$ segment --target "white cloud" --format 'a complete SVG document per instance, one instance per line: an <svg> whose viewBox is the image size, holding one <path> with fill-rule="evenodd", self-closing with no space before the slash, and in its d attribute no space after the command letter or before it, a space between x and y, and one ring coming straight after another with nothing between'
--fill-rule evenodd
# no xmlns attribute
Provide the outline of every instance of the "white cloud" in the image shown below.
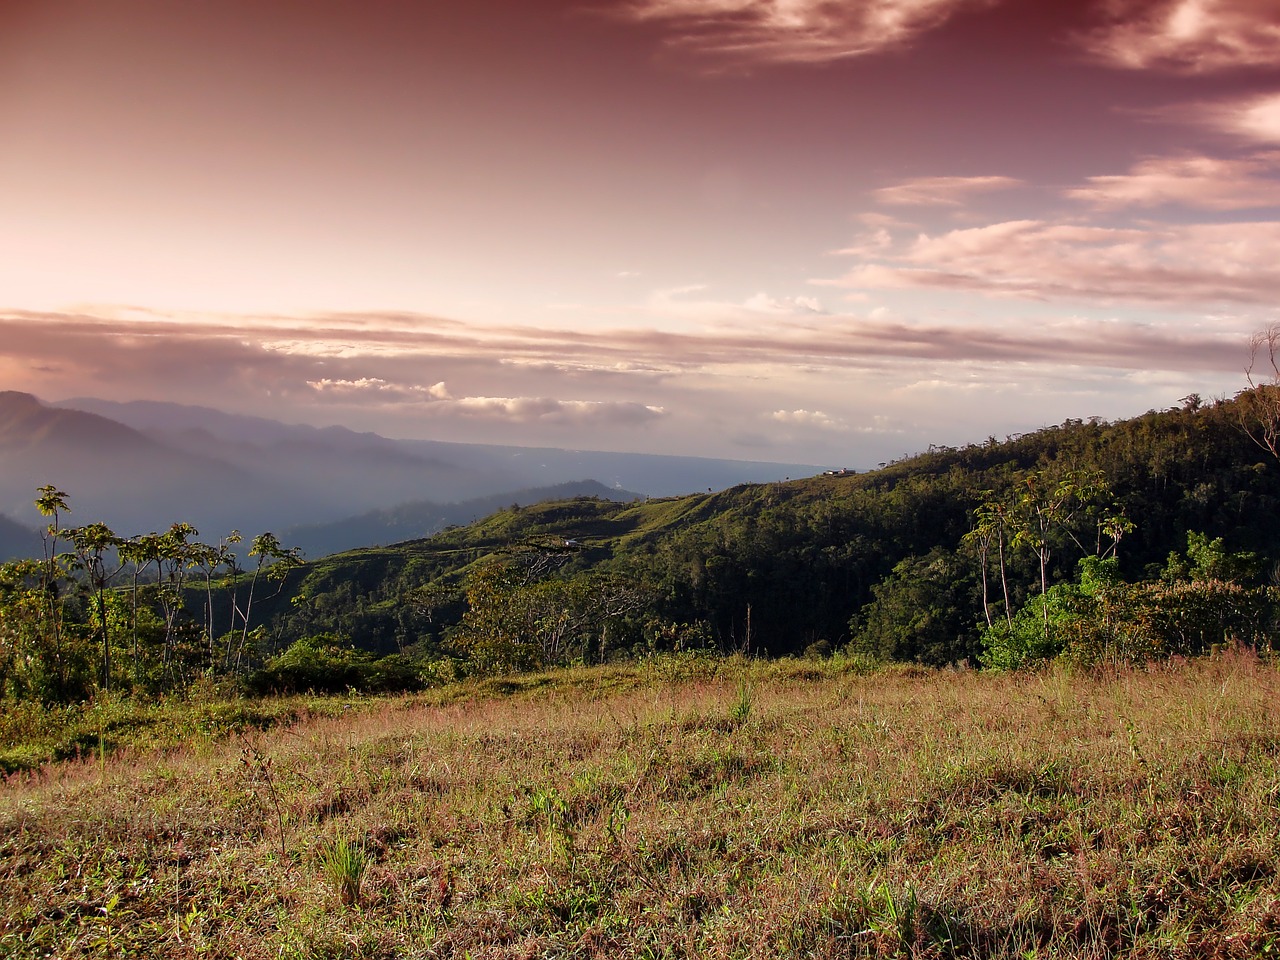
<svg viewBox="0 0 1280 960"><path fill-rule="evenodd" d="M637 21L667 23L672 30L666 45L674 50L735 65L762 63L818 63L865 55L908 42L921 32L937 27L961 9L987 6L994 0L862 0L858 2L832 2L828 0L633 0L624 7L624 16Z"/></svg>
<svg viewBox="0 0 1280 960"><path fill-rule="evenodd" d="M1218 124L1220 128L1252 140L1267 143L1280 143L1280 93L1271 93L1261 96L1248 98L1225 106Z"/></svg>
<svg viewBox="0 0 1280 960"><path fill-rule="evenodd" d="M1177 103L1141 112L1150 118L1159 121L1193 125L1223 133L1250 143L1269 146L1280 144L1280 92L1266 92L1228 98Z"/></svg>
<svg viewBox="0 0 1280 960"><path fill-rule="evenodd" d="M364 377L355 379L339 379L325 378L307 381L307 385L318 394L344 399L373 397L388 402L426 402L450 399L444 383L440 382L430 386L392 383L382 378Z"/></svg>
<svg viewBox="0 0 1280 960"><path fill-rule="evenodd" d="M1113 0L1109 23L1085 37L1085 43L1097 57L1114 66L1133 69L1161 69L1180 73L1201 74L1245 67L1273 68L1280 59L1280 0Z"/></svg>
<svg viewBox="0 0 1280 960"><path fill-rule="evenodd" d="M667 416L666 410L660 406L627 402L564 400L542 397L464 397L449 404L449 412L467 417L519 423L605 424L633 426L639 425Z"/></svg>
<svg viewBox="0 0 1280 960"><path fill-rule="evenodd" d="M873 195L878 202L891 205L933 205L960 206L974 194L1012 188L1023 184L1020 180L1004 176L952 177L941 176L914 179L873 191Z"/></svg>
<svg viewBox="0 0 1280 960"><path fill-rule="evenodd" d="M363 377L354 379L323 379L307 381L307 385L318 395L332 399L365 404L372 403L381 405L430 404L432 415L450 415L519 423L609 423L617 425L638 425L667 415L664 407L630 402L574 400L564 400L546 397L489 397L483 396L453 397L444 381L428 386L393 383L378 377Z"/></svg>
<svg viewBox="0 0 1280 960"><path fill-rule="evenodd" d="M843 421L833 417L822 411L817 410L797 409L795 410L778 410L772 413L770 419L776 422L796 425L817 427L828 430L838 430L843 429L845 425Z"/></svg>
<svg viewBox="0 0 1280 960"><path fill-rule="evenodd" d="M763 291L755 293L740 303L703 297L696 298L689 295L705 292L706 287L702 285L687 285L655 291L650 295L646 304L647 309L657 315L704 323L717 323L749 321L762 315L803 317L825 313L825 309L818 298L806 295L777 297Z"/></svg>
<svg viewBox="0 0 1280 960"><path fill-rule="evenodd" d="M761 292L748 298L743 304L746 309L757 312L779 314L794 314L823 313L824 309L821 303L817 298L806 296L775 298Z"/></svg>
<svg viewBox="0 0 1280 960"><path fill-rule="evenodd" d="M831 251L834 255L856 256L870 258L882 256L891 251L894 245L894 238L892 233L884 227L877 227L860 234L848 245L840 249Z"/></svg>

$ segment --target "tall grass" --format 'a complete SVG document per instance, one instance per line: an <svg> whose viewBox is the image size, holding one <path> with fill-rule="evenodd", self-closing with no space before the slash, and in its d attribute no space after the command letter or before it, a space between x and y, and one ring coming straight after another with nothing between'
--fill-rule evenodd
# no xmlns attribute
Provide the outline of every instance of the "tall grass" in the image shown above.
<svg viewBox="0 0 1280 960"><path fill-rule="evenodd" d="M1233 652L1219 659L1102 674L999 675L902 669L868 674L848 663L673 662L523 677L508 690L469 688L371 704L341 716L315 716L255 737L281 806L277 815L247 775L235 740L157 754L136 750L108 759L106 773L76 761L8 780L0 791L0 956L414 957L1142 957L1263 956L1280 949L1280 674L1246 654Z"/></svg>

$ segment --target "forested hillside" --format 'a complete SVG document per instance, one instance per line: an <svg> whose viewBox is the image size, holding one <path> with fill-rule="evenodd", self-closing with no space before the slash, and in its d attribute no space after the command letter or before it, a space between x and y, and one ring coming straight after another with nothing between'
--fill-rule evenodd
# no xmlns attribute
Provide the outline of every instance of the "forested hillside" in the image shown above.
<svg viewBox="0 0 1280 960"><path fill-rule="evenodd" d="M219 674L261 690L417 687L463 674L497 673L683 649L820 657L838 651L872 660L1013 667L1054 657L1137 659L1197 653L1223 642L1269 645L1275 605L1270 572L1280 556L1280 464L1266 444L1271 386L1211 405L1189 397L1181 407L1118 422L1072 421L1031 434L924 453L864 474L840 473L781 483L745 485L718 493L623 503L587 497L507 509L426 539L301 562L294 549L272 536L202 543L181 524L166 534L124 540L98 525L56 530L46 561L4 566L0 594L8 642L0 679L7 696L76 699L101 688L167 690ZM47 512L65 524L54 490L44 490Z"/></svg>
<svg viewBox="0 0 1280 960"><path fill-rule="evenodd" d="M627 504L582 499L500 512L478 523L397 547L340 554L298 570L270 611L277 644L325 631L383 652L415 644L465 657L480 585L508 591L505 628L517 643L572 604L566 596L576 584L589 598L625 587L635 595L624 616L579 616L587 624L565 649L585 659L680 645L775 655L826 652L855 641L872 654L935 664L976 658L982 651L984 565L992 620L1020 609L1041 589L1039 553L1028 532L1014 529L1035 495L1051 499L1059 486L1091 478L1093 500L1045 531L1046 585L1074 580L1083 556L1107 554L1113 576L1129 582L1190 575L1189 534L1223 555L1254 554L1238 563L1234 578L1251 587L1267 580L1280 528L1280 465L1241 428L1251 414L1247 398L1205 406L1191 398L1182 407L1115 423L1072 421L1027 435L921 454L864 474L822 476L786 483L741 486L721 493ZM982 506L1008 513L1002 579L993 542L983 551L977 529ZM1102 530L1108 518L1124 522L1117 544Z"/></svg>

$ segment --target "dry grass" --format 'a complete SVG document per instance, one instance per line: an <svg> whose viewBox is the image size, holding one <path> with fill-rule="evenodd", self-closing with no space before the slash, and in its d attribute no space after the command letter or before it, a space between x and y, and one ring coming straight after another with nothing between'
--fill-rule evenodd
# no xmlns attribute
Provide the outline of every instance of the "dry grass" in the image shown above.
<svg viewBox="0 0 1280 960"><path fill-rule="evenodd" d="M70 762L11 779L0 790L0 955L7 957L851 957L1250 957L1280 952L1280 717L1280 672L1242 653L1224 659L1098 676L893 671L864 675L836 666L669 660L630 670L577 671L521 680L516 687L402 700L165 754L134 751L106 762ZM363 856L356 888L334 880L333 853L344 846Z"/></svg>

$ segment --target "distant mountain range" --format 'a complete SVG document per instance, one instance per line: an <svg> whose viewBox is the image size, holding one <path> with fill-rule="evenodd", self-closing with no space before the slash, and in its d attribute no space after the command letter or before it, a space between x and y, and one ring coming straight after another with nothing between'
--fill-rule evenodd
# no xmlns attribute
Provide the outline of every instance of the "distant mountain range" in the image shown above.
<svg viewBox="0 0 1280 960"><path fill-rule="evenodd" d="M14 523L0 523L0 556L22 553L18 545L44 523L32 506L37 487L51 483L70 494L71 524L102 520L124 535L164 529L177 520L194 523L208 540L238 529L247 534L292 530L318 550L342 548L419 536L451 523L470 521L487 503L534 502L542 488L594 480L596 487L546 493L542 498L581 495L583 490L625 499L640 495L665 496L818 473L818 466L391 439L338 427L298 426L201 407L155 402L121 403L82 397L50 405L26 393L0 390L0 513Z"/></svg>

